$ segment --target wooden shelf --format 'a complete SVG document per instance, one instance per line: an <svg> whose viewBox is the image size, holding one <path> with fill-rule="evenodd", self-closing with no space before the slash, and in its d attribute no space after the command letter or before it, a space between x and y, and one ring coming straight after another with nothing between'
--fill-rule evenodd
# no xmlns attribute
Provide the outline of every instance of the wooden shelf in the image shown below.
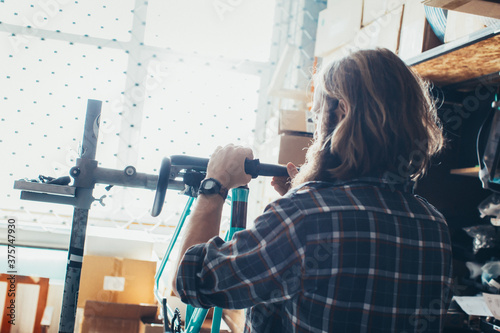
<svg viewBox="0 0 500 333"><path fill-rule="evenodd" d="M450 173L456 175L461 175L465 176L478 177L479 170L479 166L474 167L464 168L458 169L454 169L450 170Z"/></svg>
<svg viewBox="0 0 500 333"><path fill-rule="evenodd" d="M500 81L500 45L500 30L488 27L463 38L439 46L425 52L416 57L407 60L406 62L415 71L424 78L439 86L445 86L475 79L487 76L493 73L497 73L494 79Z"/></svg>

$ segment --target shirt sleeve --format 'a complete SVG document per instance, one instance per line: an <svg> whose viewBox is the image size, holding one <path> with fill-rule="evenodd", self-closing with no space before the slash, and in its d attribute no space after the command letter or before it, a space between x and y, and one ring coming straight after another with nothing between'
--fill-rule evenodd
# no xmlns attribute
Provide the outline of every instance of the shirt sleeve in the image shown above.
<svg viewBox="0 0 500 333"><path fill-rule="evenodd" d="M254 227L236 233L231 241L225 242L219 237L214 237L208 243L195 245L187 250L181 262L176 279L177 290L183 302L198 307L207 308L215 306L226 308L241 309L265 302L279 302L290 298L301 289L301 279L304 259L303 234L299 231L303 215L290 198L282 198L267 207L263 215L256 219Z"/></svg>

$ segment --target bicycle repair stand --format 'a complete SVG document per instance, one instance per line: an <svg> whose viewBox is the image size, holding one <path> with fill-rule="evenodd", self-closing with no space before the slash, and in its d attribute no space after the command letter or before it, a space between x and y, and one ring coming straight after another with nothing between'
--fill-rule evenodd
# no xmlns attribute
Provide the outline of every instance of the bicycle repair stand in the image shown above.
<svg viewBox="0 0 500 333"><path fill-rule="evenodd" d="M92 195L95 184L98 183L155 190L158 179L158 175L150 175L142 173L137 173L133 166L128 166L123 170L117 170L98 167L98 163L95 159L102 102L97 100L88 100L83 138L82 148L75 167L71 168L70 174L74 179L73 186L40 183L21 180L15 181L14 188L21 190L21 199L26 200L72 205L74 208L70 239L62 305L59 327L59 333L74 332L75 320L85 241L89 209L94 201L102 201L102 199L95 199Z"/></svg>
<svg viewBox="0 0 500 333"><path fill-rule="evenodd" d="M190 197L182 218L176 229L173 241L162 262L160 270L156 276L156 287L175 240L185 219L189 213L193 198L197 196L199 186L206 173L209 159L180 155L175 155L163 159L158 176L141 173L137 173L133 166L128 166L123 170L117 170L98 167L98 163L95 159L102 101L88 100L81 154L77 160L76 166L70 169L70 174L74 180L74 184L69 187L69 176L65 183L58 182L46 183L40 183L22 180L15 181L14 188L21 190L21 199L28 200L73 205L74 209L61 313L59 327L59 333L73 332L74 328L88 217L88 212L93 202L97 200L102 203L102 199L95 199L92 195L96 183L156 190L151 216L155 217L160 214L165 198L167 188L180 191ZM286 167L272 164L263 164L257 159L245 161L245 172L255 178L259 176L288 176ZM232 200L233 212L235 216L246 217L246 205L248 194L239 194L241 190L248 193L248 189L233 189ZM172 316L172 323L176 320L175 313L166 306L166 299L161 297L155 289L155 295L163 308L165 333L169 324L168 315ZM188 332L193 332L201 326L202 318L207 312L201 311L193 313L192 325L188 327ZM229 237L242 227L237 224L230 228ZM180 318L177 312L177 322L180 323ZM175 332L180 332L180 328L176 328ZM216 309L220 315L222 310ZM239 210L233 210L238 206Z"/></svg>

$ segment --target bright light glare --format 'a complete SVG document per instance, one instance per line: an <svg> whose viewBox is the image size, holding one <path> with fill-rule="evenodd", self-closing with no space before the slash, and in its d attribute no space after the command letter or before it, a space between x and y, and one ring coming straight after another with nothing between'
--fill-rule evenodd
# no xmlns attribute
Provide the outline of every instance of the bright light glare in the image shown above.
<svg viewBox="0 0 500 333"><path fill-rule="evenodd" d="M120 164L117 157L132 136L137 159L133 164L140 173L157 174L162 157L177 154L208 157L217 146L231 143L252 146L261 80L260 73L244 74L235 69L222 68L216 64L225 58L265 62L269 59L275 2L267 0L237 1L167 1L153 0L148 3L145 44L137 43L132 27L134 1L96 1L82 2L55 0L50 2L21 0L0 2L0 20L7 31L11 25L21 27L21 32L0 32L0 148L5 162L0 165L0 211L5 215L16 215L20 225L38 226L46 231L55 226L70 229L73 207L41 202L19 200L20 191L13 189L14 180L26 178L32 179L41 174L54 177L67 175L70 168L75 165L83 132L87 99L103 100L101 123L96 159L102 167L115 168ZM96 198L107 195L105 208L95 203L91 210L89 224L132 228L153 228L158 221L149 217L153 194L151 190L115 188L108 192L99 185L93 193ZM117 107L126 95L125 86L133 67L149 63L147 76L155 78L155 86L145 88L140 128L130 129ZM185 198L168 193L169 201L161 218L170 226L175 224ZM206 56L208 62L200 66L200 59ZM197 65L190 62L191 57L197 58ZM142 85L144 78L133 77ZM147 56L138 60L138 54Z"/></svg>
<svg viewBox="0 0 500 333"><path fill-rule="evenodd" d="M235 1L217 0L193 0L189 1L167 0L150 0L146 30L146 44L161 47L167 47L175 51L186 52L195 52L205 55L239 59L247 59L259 61L268 61L270 49L275 6L275 0L239 0Z"/></svg>

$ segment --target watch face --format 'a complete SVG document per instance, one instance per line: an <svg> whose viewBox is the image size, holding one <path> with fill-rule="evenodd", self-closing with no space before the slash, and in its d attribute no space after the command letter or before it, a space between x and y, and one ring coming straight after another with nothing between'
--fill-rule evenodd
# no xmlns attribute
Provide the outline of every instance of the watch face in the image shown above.
<svg viewBox="0 0 500 333"><path fill-rule="evenodd" d="M217 180L212 178L208 178L208 179L203 180L199 189L199 193L208 195L217 194L221 195L224 199L226 199L228 190L223 187Z"/></svg>
<svg viewBox="0 0 500 333"><path fill-rule="evenodd" d="M216 187L216 182L212 180L208 179L210 180L208 180L204 183L204 187L206 190L210 190L214 189L215 185Z"/></svg>

